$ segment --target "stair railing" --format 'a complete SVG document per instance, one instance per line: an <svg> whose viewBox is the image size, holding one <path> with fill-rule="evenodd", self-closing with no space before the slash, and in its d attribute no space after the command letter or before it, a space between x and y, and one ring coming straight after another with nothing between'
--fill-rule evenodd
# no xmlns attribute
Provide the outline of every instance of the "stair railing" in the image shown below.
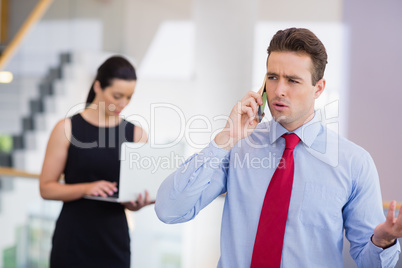
<svg viewBox="0 0 402 268"><path fill-rule="evenodd" d="M4 68L15 53L22 42L24 38L32 27L39 21L50 5L54 0L40 0L31 13L25 21L17 33L9 44L5 49L0 58L0 71L4 69Z"/></svg>

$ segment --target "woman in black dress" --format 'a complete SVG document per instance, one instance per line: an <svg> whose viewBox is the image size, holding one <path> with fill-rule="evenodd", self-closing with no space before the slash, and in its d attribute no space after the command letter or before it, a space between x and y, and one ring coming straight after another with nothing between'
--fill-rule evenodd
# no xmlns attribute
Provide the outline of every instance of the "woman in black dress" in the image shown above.
<svg viewBox="0 0 402 268"><path fill-rule="evenodd" d="M144 130L119 117L120 112L129 102L136 86L136 73L134 67L124 58L117 55L108 59L99 67L97 75L89 93L86 109L80 113L57 123L50 137L40 178L40 192L43 199L63 201L63 207L56 223L50 260L50 266L55 268L70 267L94 267L98 268L103 267L130 267L130 241L125 209L135 211L152 203L147 192L137 197L133 197L136 201L125 203L114 203L84 199L84 195L103 196L113 195L116 191L119 175L119 154L121 142L147 142L147 135ZM64 183L60 183L59 178L64 173Z"/></svg>

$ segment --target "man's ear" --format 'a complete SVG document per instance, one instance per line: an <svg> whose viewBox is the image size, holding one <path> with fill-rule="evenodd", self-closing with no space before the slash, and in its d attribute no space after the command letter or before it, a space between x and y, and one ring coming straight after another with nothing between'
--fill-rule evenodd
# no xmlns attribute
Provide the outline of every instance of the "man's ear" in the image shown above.
<svg viewBox="0 0 402 268"><path fill-rule="evenodd" d="M316 100L323 92L325 88L326 83L325 79L319 79L321 80L317 81L315 86L314 87L314 96Z"/></svg>
<svg viewBox="0 0 402 268"><path fill-rule="evenodd" d="M102 89L99 81L97 79L94 83L94 86L93 87L96 94L97 94L101 93Z"/></svg>

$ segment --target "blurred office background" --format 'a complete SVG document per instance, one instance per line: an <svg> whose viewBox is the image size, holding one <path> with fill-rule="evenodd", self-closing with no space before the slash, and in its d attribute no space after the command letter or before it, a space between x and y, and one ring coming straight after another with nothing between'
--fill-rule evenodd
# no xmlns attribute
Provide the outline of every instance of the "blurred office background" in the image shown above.
<svg viewBox="0 0 402 268"><path fill-rule="evenodd" d="M402 180L399 174L401 144L395 141L402 133L399 123L402 90L400 79L402 56L402 2L398 0L302 0L273 1L269 0L7 0L1 0L0 36L1 48L0 64L1 78L0 90L0 267L46 267L54 224L61 206L61 202L40 200L37 175L40 171L49 134L56 122L81 110L97 68L104 59L113 54L125 54L135 65L138 72L138 84L131 102L122 115L146 129L152 142L157 143L179 140L187 144L190 151L195 152L204 147L224 124L233 105L249 90L257 90L261 85L265 71L266 49L272 36L277 30L293 26L309 28L322 40L328 51L329 56L326 74L327 88L316 105L325 124L368 150L376 162L380 178L384 203L394 199L402 202ZM165 225L157 220L152 206L128 215L131 231L133 267L162 268L202 268L215 267L219 257L220 221L224 197L219 197L192 222L176 225ZM345 267L356 267L348 254L348 243L344 245Z"/></svg>

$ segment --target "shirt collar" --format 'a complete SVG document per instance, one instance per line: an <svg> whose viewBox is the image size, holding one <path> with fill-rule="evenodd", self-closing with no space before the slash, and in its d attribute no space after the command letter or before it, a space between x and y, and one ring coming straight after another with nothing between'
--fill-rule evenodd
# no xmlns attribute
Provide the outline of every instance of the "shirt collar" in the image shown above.
<svg viewBox="0 0 402 268"><path fill-rule="evenodd" d="M269 126L271 131L270 132L270 144L276 143L276 142L283 134L288 133L295 133L301 140L306 146L311 147L315 139L319 133L322 127L321 122L321 113L316 111L315 112L313 119L303 125L292 132L290 132L286 129L279 123L274 120L271 121Z"/></svg>

